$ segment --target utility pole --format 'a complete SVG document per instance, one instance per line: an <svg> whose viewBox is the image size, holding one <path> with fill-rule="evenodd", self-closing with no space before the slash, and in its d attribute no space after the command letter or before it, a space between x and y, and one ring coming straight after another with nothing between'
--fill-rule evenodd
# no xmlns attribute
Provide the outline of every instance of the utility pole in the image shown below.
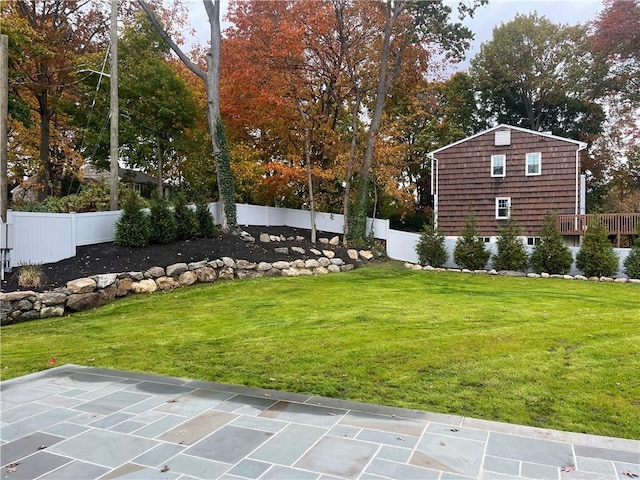
<svg viewBox="0 0 640 480"><path fill-rule="evenodd" d="M118 61L117 48L118 40L117 31L118 21L117 12L118 0L111 0L111 7L110 44L111 54L110 77L110 211L118 210L118 170L119 164L118 159L119 155L118 132L119 128L118 123L119 118L118 91Z"/></svg>
<svg viewBox="0 0 640 480"><path fill-rule="evenodd" d="M7 222L8 193L7 172L7 165L8 161L7 154L8 132L8 36L3 34L0 37L0 219L3 224Z"/></svg>

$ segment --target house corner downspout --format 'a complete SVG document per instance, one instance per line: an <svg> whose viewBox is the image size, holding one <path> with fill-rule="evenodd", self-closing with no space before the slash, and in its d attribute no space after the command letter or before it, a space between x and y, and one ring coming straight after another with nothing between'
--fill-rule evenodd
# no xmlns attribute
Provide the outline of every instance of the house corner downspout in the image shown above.
<svg viewBox="0 0 640 480"><path fill-rule="evenodd" d="M581 213L580 211L581 195L583 198L586 194L586 186L583 192L581 187L580 168L580 152L585 150L587 148L587 144L581 143L576 151L576 172L575 176L576 180L576 186L575 203L574 214L577 215Z"/></svg>
<svg viewBox="0 0 640 480"><path fill-rule="evenodd" d="M433 225L434 229L438 229L438 166L438 162L436 158L429 153L427 157L431 159L431 191L433 198Z"/></svg>

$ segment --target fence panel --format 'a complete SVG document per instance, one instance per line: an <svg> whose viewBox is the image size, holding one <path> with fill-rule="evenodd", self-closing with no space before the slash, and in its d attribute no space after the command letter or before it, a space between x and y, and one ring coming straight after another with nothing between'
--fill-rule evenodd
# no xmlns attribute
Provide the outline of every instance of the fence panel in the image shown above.
<svg viewBox="0 0 640 480"><path fill-rule="evenodd" d="M75 220L71 214L60 214L8 211L7 222L14 225L14 248L10 253L10 264L12 268L25 264L37 264L50 263L75 256L76 252L75 237Z"/></svg>
<svg viewBox="0 0 640 480"><path fill-rule="evenodd" d="M107 242L112 242L115 238L115 225L121 214L121 211L111 211L107 212L92 212L76 214L70 214L75 215L76 229L76 234L75 238L76 246L88 245Z"/></svg>

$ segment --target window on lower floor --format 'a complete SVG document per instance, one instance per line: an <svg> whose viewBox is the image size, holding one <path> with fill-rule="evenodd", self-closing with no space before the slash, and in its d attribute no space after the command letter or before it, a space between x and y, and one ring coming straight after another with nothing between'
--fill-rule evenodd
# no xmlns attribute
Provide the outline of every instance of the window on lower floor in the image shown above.
<svg viewBox="0 0 640 480"><path fill-rule="evenodd" d="M495 203L495 207L496 219L507 219L510 217L511 203L511 197L497 197Z"/></svg>
<svg viewBox="0 0 640 480"><path fill-rule="evenodd" d="M540 241L540 237L527 237L527 245L532 246L538 245Z"/></svg>

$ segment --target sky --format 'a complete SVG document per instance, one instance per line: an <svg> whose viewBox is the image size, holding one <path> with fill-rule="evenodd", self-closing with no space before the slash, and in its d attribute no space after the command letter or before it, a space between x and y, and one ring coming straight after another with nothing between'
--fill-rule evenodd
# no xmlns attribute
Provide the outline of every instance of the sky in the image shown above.
<svg viewBox="0 0 640 480"><path fill-rule="evenodd" d="M478 8L473 19L466 19L464 23L475 33L475 39L465 61L458 66L458 70L466 70L469 65L469 59L474 57L480 50L480 45L484 42L491 40L494 28L513 19L516 14L529 14L535 12L555 23L572 25L585 23L595 19L603 7L602 0L489 0L488 4ZM204 45L208 39L208 26L204 9L201 1L191 0L187 2L190 12L191 25L197 30L198 42ZM228 0L222 0L222 11L226 11ZM457 4L457 1L447 0L447 3ZM221 27L225 28L224 22Z"/></svg>

